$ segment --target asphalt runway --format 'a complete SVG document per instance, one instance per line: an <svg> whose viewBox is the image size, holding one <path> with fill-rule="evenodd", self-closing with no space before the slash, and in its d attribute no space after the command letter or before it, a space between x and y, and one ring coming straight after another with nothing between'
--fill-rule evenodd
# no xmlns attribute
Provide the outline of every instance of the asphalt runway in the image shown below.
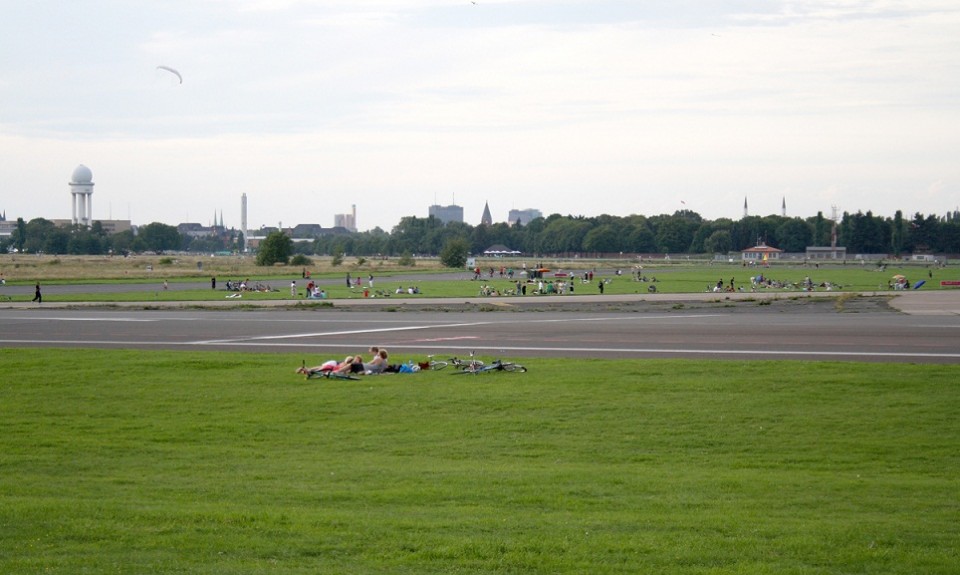
<svg viewBox="0 0 960 575"><path fill-rule="evenodd" d="M775 359L931 363L960 363L960 314L945 313L903 313L892 310L874 313L831 313L823 307L797 306L780 310L757 307L757 311L727 311L722 308L655 311L438 311L392 312L366 305L346 311L270 309L244 311L40 308L13 307L0 309L0 347L68 347L300 353L309 363L364 352L373 344L405 356L463 357L473 351L483 358L558 357L587 358L705 358L747 360Z"/></svg>

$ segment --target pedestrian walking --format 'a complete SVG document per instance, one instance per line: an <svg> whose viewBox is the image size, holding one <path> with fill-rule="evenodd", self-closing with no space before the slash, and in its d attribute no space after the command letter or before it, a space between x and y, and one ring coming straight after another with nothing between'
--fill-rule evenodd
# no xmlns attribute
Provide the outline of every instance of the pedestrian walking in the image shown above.
<svg viewBox="0 0 960 575"><path fill-rule="evenodd" d="M39 282L36 283L35 291L35 295L32 301L35 301L39 303L42 303L42 299L41 288Z"/></svg>

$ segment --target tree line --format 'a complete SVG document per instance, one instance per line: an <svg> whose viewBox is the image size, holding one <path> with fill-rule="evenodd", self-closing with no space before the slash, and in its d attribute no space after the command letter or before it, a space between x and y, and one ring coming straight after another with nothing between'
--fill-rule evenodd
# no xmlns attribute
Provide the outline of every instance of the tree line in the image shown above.
<svg viewBox="0 0 960 575"><path fill-rule="evenodd" d="M94 221L90 227L81 225L59 226L48 220L39 218L26 222L21 218L17 220L17 226L9 238L0 238L0 253L12 251L61 255L90 255L177 251L211 252L224 251L236 251L242 243L238 241L240 234L230 230L218 235L207 237L194 237L180 233L176 227L156 222L140 227L136 230L126 230L112 234L107 232L100 221Z"/></svg>
<svg viewBox="0 0 960 575"><path fill-rule="evenodd" d="M682 210L672 214L586 217L555 214L525 223L478 225L454 222L445 224L433 217L404 217L389 233L379 228L364 232L322 235L315 238L292 238L289 251L310 256L346 254L364 256L438 255L453 241L469 253L478 254L497 244L526 254L552 256L631 254L724 254L735 252L763 243L787 252L804 252L807 246L831 246L834 222L820 213L812 217L750 216L737 220L726 219L706 220L694 211ZM10 238L0 239L0 251L60 254L95 254L142 252L187 251L200 252L239 251L243 243L240 231L224 230L212 237L195 237L179 233L176 227L156 222L131 230L108 235L99 221L90 226L60 227L40 217L25 223L21 218ZM899 210L892 218L860 212L844 214L836 226L837 245L846 247L848 254L879 253L894 256L913 253L960 253L960 212L955 211L943 216L917 214L907 219Z"/></svg>
<svg viewBox="0 0 960 575"><path fill-rule="evenodd" d="M726 219L706 220L694 211L682 210L670 215L645 216L633 215L624 217L607 215L593 217L552 215L534 220L525 225L504 223L474 226L462 223L443 223L434 218L405 217L389 234L378 229L367 232L318 238L309 246L294 248L320 254L347 253L361 255L438 254L453 240L466 243L469 253L479 254L496 244L527 254L549 255L672 254L723 254L740 251L761 243L789 252L804 252L807 246L831 246L834 222L821 213L809 218L770 216L750 216L737 220ZM908 219L899 210L892 219L868 213L843 214L836 227L837 245L846 247L849 254L880 253L895 256L911 253L960 253L960 212L953 212L944 217L916 215Z"/></svg>

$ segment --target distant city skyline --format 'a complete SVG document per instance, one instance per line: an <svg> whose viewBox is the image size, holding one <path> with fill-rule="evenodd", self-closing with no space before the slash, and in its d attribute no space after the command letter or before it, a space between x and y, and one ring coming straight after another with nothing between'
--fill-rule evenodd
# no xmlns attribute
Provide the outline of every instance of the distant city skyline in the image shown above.
<svg viewBox="0 0 960 575"><path fill-rule="evenodd" d="M77 195L89 197L95 184L90 168L82 164L75 168L68 184L74 214L72 220L41 215L23 219L27 221L38 217L53 221L59 225L84 223L88 225L94 221L111 222L107 229L120 231L131 226L140 226L156 222L176 227L188 224L229 229L246 230L251 236L261 229L292 229L298 226L320 226L324 228L340 227L353 232L364 231L357 228L358 211L356 203L351 205L351 212L346 214L334 214L332 227L318 222L287 220L286 225L282 220L273 224L267 223L247 229L246 222L247 194L240 195L236 224L232 223L229 217L225 218L224 213L231 213L229 209L214 209L212 221L208 222L187 219L175 222L152 219L143 222L94 216L89 221L82 218L92 216L92 206L89 199L78 203ZM484 202L484 209L474 224L464 216L464 207L456 204L442 206L434 204L427 207L427 217L433 216L444 223L459 222L474 226L480 225L486 212L490 211L488 202ZM539 217L546 217L560 212L546 213L537 208L527 208L520 210L512 208L505 219L492 218L492 223L506 223L512 226L519 220L523 226ZM744 197L740 216L731 220L755 216L772 216L810 218L818 214L788 214L786 195L779 199L777 210L766 213L752 213L749 207L749 197ZM839 216L843 213L872 212L876 215L893 216L879 213L869 208L853 210L839 210L833 205L830 210L819 210L828 220ZM668 215L687 209L686 202L681 202L681 207L667 214L620 214L612 213L596 214L623 217L634 215L648 216ZM957 209L945 208L938 212L922 214L941 217ZM903 211L904 218L912 218L915 212ZM416 212L399 217L424 217ZM583 214L559 214L563 216L579 216ZM699 214L707 220L718 219ZM1 212L6 219L6 210L0 207ZM23 216L13 215L13 220ZM6 229L12 227L8 222ZM392 227L383 231L390 232Z"/></svg>

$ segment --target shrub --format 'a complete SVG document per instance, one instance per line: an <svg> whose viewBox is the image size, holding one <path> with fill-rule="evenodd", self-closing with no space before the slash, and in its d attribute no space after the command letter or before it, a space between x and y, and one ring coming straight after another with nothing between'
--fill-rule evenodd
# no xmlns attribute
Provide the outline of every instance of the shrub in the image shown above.
<svg viewBox="0 0 960 575"><path fill-rule="evenodd" d="M399 266L412 267L416 265L415 259L412 256L412 255L409 251L405 251L401 256L398 261Z"/></svg>
<svg viewBox="0 0 960 575"><path fill-rule="evenodd" d="M290 261L290 265L297 266L309 266L313 265L312 260L306 256L302 254L296 254Z"/></svg>

